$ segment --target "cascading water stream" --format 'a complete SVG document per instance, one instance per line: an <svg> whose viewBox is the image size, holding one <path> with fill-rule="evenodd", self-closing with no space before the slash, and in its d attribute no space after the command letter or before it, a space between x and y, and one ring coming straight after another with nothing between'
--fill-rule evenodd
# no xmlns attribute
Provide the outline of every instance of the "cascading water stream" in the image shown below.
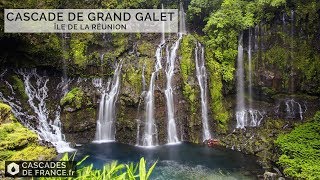
<svg viewBox="0 0 320 180"><path fill-rule="evenodd" d="M244 76L243 57L243 33L241 33L240 37L239 35L238 48L237 67L237 73L236 71L237 81L237 91L236 98L237 102L236 107L236 112L237 128L243 128L245 127L247 123L244 121L246 120L245 115L245 111L244 92Z"/></svg>
<svg viewBox="0 0 320 180"><path fill-rule="evenodd" d="M173 92L172 81L174 74L175 61L177 53L177 49L179 48L180 42L183 36L183 34L182 33L178 33L178 39L171 48L169 53L168 45L166 50L167 52L167 58L166 77L167 80L165 92L167 109L168 127L168 143L175 143L179 142L177 135L177 131L176 126L174 115L174 107Z"/></svg>
<svg viewBox="0 0 320 180"><path fill-rule="evenodd" d="M290 99L285 101L286 109L286 118L291 119L296 118L296 115L298 115L301 121L302 119L303 121L303 113L305 112L302 107L301 104L293 99Z"/></svg>
<svg viewBox="0 0 320 180"><path fill-rule="evenodd" d="M47 84L49 80L48 78L39 76L36 72L36 70L32 70L31 72L25 72L20 70L18 73L23 76L25 88L25 92L28 97L28 103L31 108L35 114L35 117L38 121L37 128L36 126L35 130L39 135L40 139L50 142L54 145L59 153L73 151L65 140L65 138L61 131L60 112L60 108L59 105L56 111L54 120L49 120L49 112L46 105L46 100L48 96L48 91ZM31 81L32 77L36 82L34 86Z"/></svg>
<svg viewBox="0 0 320 180"><path fill-rule="evenodd" d="M154 113L154 96L155 84L156 76L157 78L159 72L162 68L161 59L162 61L162 51L165 44L164 23L162 25L162 32L161 41L157 48L156 53L155 55L156 59L154 70L151 75L148 91L146 92L145 101L145 110L146 108L145 117L145 122L144 133L142 139L142 146L152 147L153 146L158 145L158 137L157 126L155 122ZM145 81L144 72L143 74L143 78L142 78L145 85ZM140 126L138 123L138 129L140 132ZM139 135L137 135L137 140L139 137ZM163 6L162 4L162 8L163 10ZM138 139L137 142L139 142Z"/></svg>
<svg viewBox="0 0 320 180"><path fill-rule="evenodd" d="M186 28L185 18L185 14L183 6L183 4L184 3L180 2L180 6L179 17L180 18L179 25L179 32L183 34L186 34L187 33Z"/></svg>
<svg viewBox="0 0 320 180"><path fill-rule="evenodd" d="M112 80L112 84L108 83L106 87L102 91L101 98L99 106L99 110L97 123L96 134L95 142L105 142L114 141L115 139L115 103L116 103L119 92L120 86L120 74L122 65L121 61L117 66L115 70L114 75ZM97 87L103 87L102 82L102 80L98 80L100 81L97 81ZM110 91L109 90L109 86L111 86Z"/></svg>
<svg viewBox="0 0 320 180"><path fill-rule="evenodd" d="M5 83L8 87L10 89L10 95L5 96L1 91L0 94L0 100L9 105L10 106L15 117L20 120L20 122L29 129L35 131L34 127L32 126L30 122L35 119L35 117L24 112L22 106L21 108L21 103L18 99L14 98L15 94L15 93L13 90L12 85L8 82L6 80L2 79L3 77L7 72L7 70L6 70L1 74L0 75L0 79L5 82Z"/></svg>
<svg viewBox="0 0 320 180"><path fill-rule="evenodd" d="M157 131L157 127L155 123L154 114L154 97L155 79L158 73L162 68L161 62L162 56L162 50L165 43L165 39L164 34L163 32L162 35L161 41L156 51L156 58L155 69L152 73L149 85L149 88L146 94L145 103L146 112L145 116L146 118L145 123L144 136L143 134L142 145L145 146L153 146L158 144L157 140L158 138Z"/></svg>
<svg viewBox="0 0 320 180"><path fill-rule="evenodd" d="M259 27L257 24L254 29L254 51L257 52L259 48L259 44L258 41L259 33L258 35L259 31Z"/></svg>
<svg viewBox="0 0 320 180"><path fill-rule="evenodd" d="M145 70L146 64L144 64L142 70L142 92L140 96L136 115L137 117L136 116L137 129L136 142L136 146L139 146L140 142L140 128L141 124L140 111L141 103L144 96L146 92L146 85Z"/></svg>
<svg viewBox="0 0 320 180"><path fill-rule="evenodd" d="M172 82L174 75L175 64L175 60L177 55L177 51L179 47L181 40L183 36L186 32L185 21L185 14L184 12L182 3L180 3L180 9L179 13L180 19L180 27L178 35L178 38L173 45L169 52L169 48L170 47L166 46L166 53L167 57L166 70L165 70L167 82L166 85L165 93L167 109L167 116L168 122L167 126L168 136L167 140L168 144L172 144L180 142L177 136L177 131L175 119L174 114L175 111L174 106L173 91Z"/></svg>
<svg viewBox="0 0 320 180"><path fill-rule="evenodd" d="M247 110L245 104L244 92L245 94L244 81L244 77L243 44L243 32L239 37L238 51L237 64L237 88L236 117L237 123L236 128L240 128L243 129L246 127L254 127L259 126L263 118L265 113L252 108L252 99L253 101L252 94L252 50L251 39L252 33L251 35L251 30L249 30L248 51L248 77L249 85L248 83L249 99L249 107Z"/></svg>
<svg viewBox="0 0 320 180"><path fill-rule="evenodd" d="M249 29L248 46L248 72L249 70L248 74L248 78L249 84L248 83L249 99L249 108L252 109L252 99L253 101L252 96L252 32L250 27Z"/></svg>
<svg viewBox="0 0 320 180"><path fill-rule="evenodd" d="M291 17L290 15L291 21L291 33L290 31L291 40L290 49L291 47L290 54L290 60L291 58L290 65L290 85L289 92L292 93L294 92L294 71L293 67L294 55L294 41L295 25L295 11L293 10L291 10Z"/></svg>
<svg viewBox="0 0 320 180"><path fill-rule="evenodd" d="M64 95L68 92L69 86L68 88L69 84L69 80L67 74L67 65L65 57L62 58L63 62L63 71L62 82L59 84L61 84L62 92L61 90L62 95ZM62 33L62 47L63 53L67 53L68 52L67 49L66 45L68 43L66 42L67 38L69 38L67 34L66 33Z"/></svg>
<svg viewBox="0 0 320 180"><path fill-rule="evenodd" d="M203 129L203 141L210 139L211 139L211 136L208 123L208 112L207 105L208 107L207 99L208 101L207 92L207 75L205 65L204 51L204 47L199 43L197 43L195 50L195 55L196 71L197 79L199 84L201 96L201 113ZM200 60L199 57L199 53L200 55Z"/></svg>

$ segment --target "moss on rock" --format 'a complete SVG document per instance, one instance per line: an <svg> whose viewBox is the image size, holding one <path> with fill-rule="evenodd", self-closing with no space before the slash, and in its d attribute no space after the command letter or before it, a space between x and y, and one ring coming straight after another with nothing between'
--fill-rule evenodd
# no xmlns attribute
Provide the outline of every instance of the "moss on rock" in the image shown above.
<svg viewBox="0 0 320 180"><path fill-rule="evenodd" d="M4 161L9 160L49 160L53 159L56 155L56 149L42 146L38 143L38 137L35 132L31 131L24 127L18 122L16 120L11 112L11 107L5 104L0 103L0 134L0 170L4 168Z"/></svg>
<svg viewBox="0 0 320 180"><path fill-rule="evenodd" d="M71 56L72 56L74 60L74 64L79 65L77 66L83 67L85 64L87 59L85 55L86 50L86 46L85 42L82 41L78 39L72 39L70 42L71 52Z"/></svg>
<svg viewBox="0 0 320 180"><path fill-rule="evenodd" d="M66 94L65 95L60 101L60 105L63 106L69 105L71 108L80 109L82 106L84 102L83 101L84 97L84 93L82 89L77 87L73 89Z"/></svg>
<svg viewBox="0 0 320 180"><path fill-rule="evenodd" d="M146 41L142 41L138 46L138 51L142 57L143 56L153 57L154 55L155 50L154 49L154 45L151 43Z"/></svg>
<svg viewBox="0 0 320 180"><path fill-rule="evenodd" d="M28 97L26 93L25 92L25 87L23 82L17 75L13 75L15 76L12 76L13 86L12 86L15 91L19 93L24 100L28 99Z"/></svg>
<svg viewBox="0 0 320 180"><path fill-rule="evenodd" d="M39 160L50 160L56 157L56 151L54 148L50 148L33 144L28 146L22 150L20 151L16 151L10 159L11 160L26 160L30 161Z"/></svg>
<svg viewBox="0 0 320 180"><path fill-rule="evenodd" d="M195 64L194 59L195 49L197 41L195 37L194 36L189 34L189 35L184 36L181 43L180 52L181 56L180 63L180 68L182 77L183 85L183 95L188 103L189 108L188 115L191 118L186 122L188 122L188 126L190 130L190 141L197 143L199 142L200 136L196 129L200 128L201 120L197 114L200 108L199 95L199 89L197 84L197 80L195 78Z"/></svg>
<svg viewBox="0 0 320 180"><path fill-rule="evenodd" d="M0 102L0 125L4 123L13 121L14 117L11 112L11 107L8 105Z"/></svg>
<svg viewBox="0 0 320 180"><path fill-rule="evenodd" d="M194 51L196 40L192 35L187 35L182 39L180 51L181 55L180 65L182 77L184 82L187 82L190 75L192 75L195 69L194 56Z"/></svg>
<svg viewBox="0 0 320 180"><path fill-rule="evenodd" d="M223 88L222 79L222 75L221 73L222 69L220 64L212 58L212 53L211 53L207 50L206 49L207 68L208 66L209 76L209 88L211 100L211 105L210 105L214 118L217 122L218 128L217 126L216 130L221 133L225 133L226 132L228 128L227 126L229 118L229 114L224 105L223 103L222 86Z"/></svg>

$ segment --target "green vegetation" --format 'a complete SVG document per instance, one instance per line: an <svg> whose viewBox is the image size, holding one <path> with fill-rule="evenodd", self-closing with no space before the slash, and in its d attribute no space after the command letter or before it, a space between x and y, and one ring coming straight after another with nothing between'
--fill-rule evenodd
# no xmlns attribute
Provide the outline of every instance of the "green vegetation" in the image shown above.
<svg viewBox="0 0 320 180"><path fill-rule="evenodd" d="M4 123L13 121L14 119L14 117L12 113L11 112L11 107L8 105L3 103L2 104L0 100L0 125Z"/></svg>
<svg viewBox="0 0 320 180"><path fill-rule="evenodd" d="M111 49L105 55L105 57L113 62L128 49L129 43L128 34L112 33L111 35L112 41L109 47Z"/></svg>
<svg viewBox="0 0 320 180"><path fill-rule="evenodd" d="M76 39L72 39L70 43L71 50L71 54L74 60L75 65L84 66L86 62L86 58L85 54L86 46L84 42L80 40Z"/></svg>
<svg viewBox="0 0 320 180"><path fill-rule="evenodd" d="M206 48L206 58L210 79L209 87L211 98L211 109L219 125L218 130L223 132L227 129L228 113L225 109L223 101L223 93L227 94L234 91L235 60L237 56L238 40L240 33L244 32L244 40L247 40L247 30L256 26L259 27L256 35L259 48L259 52L254 54L254 62L253 66L255 73L260 73L264 71L269 71L275 74L276 78L279 78L279 83L282 88L275 89L278 85L274 85L275 87L267 87L273 92L279 90L288 89L290 78L292 78L288 71L292 68L294 72L295 79L301 78L302 83L300 87L302 92L309 92L315 94L319 94L320 90L319 86L315 85L320 83L320 74L317 68L320 64L320 55L314 47L315 38L318 27L315 22L320 16L316 13L320 8L320 3L313 0L307 2L299 0L294 1L276 0L263 1L259 0L253 0L249 1L241 0L218 0L208 1L192 0L188 7L188 21L193 23L193 28L199 31L199 26L204 28L202 30L204 34L202 38ZM291 23L290 17L287 17L287 30L283 30L283 23L276 24L276 29L274 24L284 12L289 16L293 8L295 11L295 22ZM300 33L294 32L293 37L290 33L292 26L295 29L301 28ZM265 49L260 48L263 42ZM243 45L246 46L246 41ZM185 74L181 74L185 77Z"/></svg>
<svg viewBox="0 0 320 180"><path fill-rule="evenodd" d="M38 137L35 132L31 131L24 127L16 120L11 112L11 107L5 104L0 103L0 169L4 169L4 161L9 160L51 160L56 156L56 152L54 148L49 148L44 146L40 146L38 142Z"/></svg>
<svg viewBox="0 0 320 180"><path fill-rule="evenodd" d="M92 164L88 166L84 166L84 168L81 164L89 157L87 156L81 160L76 164L78 168L77 169L77 177L75 178L66 178L62 177L58 178L40 178L40 180L68 180L74 179L79 180L84 180L88 179L93 180L124 180L122 179L131 180L135 180L137 179L142 180L146 180L150 179L150 177L155 167L157 162L156 162L147 170L146 166L146 162L143 157L142 159L141 157L140 162L135 165L133 163L127 164L119 164L115 161L109 164L104 165L104 167L100 170L94 169ZM69 158L67 153L61 160L63 161L72 160L73 160L74 156L73 156Z"/></svg>
<svg viewBox="0 0 320 180"><path fill-rule="evenodd" d="M137 69L135 69L132 65L131 67L127 67L126 70L125 74L123 75L123 79L133 88L134 88L136 93L138 93L142 91L142 81L141 70Z"/></svg>
<svg viewBox="0 0 320 180"><path fill-rule="evenodd" d="M138 53L139 51L140 55L144 56L147 56L151 58L154 57L155 49L153 44L149 42L145 41L142 41L141 44L138 45Z"/></svg>
<svg viewBox="0 0 320 180"><path fill-rule="evenodd" d="M284 170L285 175L295 178L302 179L318 179L320 176L320 139L320 111L315 116L312 121L302 124L298 126L292 131L288 134L284 134L279 136L275 143L279 147L281 151L281 155L279 159L278 164L282 166Z"/></svg>
<svg viewBox="0 0 320 180"><path fill-rule="evenodd" d="M15 92L17 92L21 95L22 99L23 99L27 100L28 98L27 94L25 93L25 89L23 81L16 75L14 75L13 77L12 75L13 85L14 86L12 86Z"/></svg>
<svg viewBox="0 0 320 180"><path fill-rule="evenodd" d="M214 12L220 7L223 0L191 0L190 5L189 3L187 14L188 20L190 23L197 22L197 27L193 27L196 29L201 31L202 29L205 25L208 19L209 15L213 12Z"/></svg>
<svg viewBox="0 0 320 180"><path fill-rule="evenodd" d="M197 98L199 94L198 88L196 82L197 84L197 79L195 79L195 55L195 49L197 41L195 37L194 36L189 34L183 37L180 47L180 52L181 56L180 65L181 72L183 83L183 94L188 103L190 108L189 110L190 114L189 113L190 118L189 122L189 126L191 129L192 135L195 135L194 128L194 126L199 124L200 123L196 120L199 119L196 114L197 110L199 107L199 101ZM195 137L192 137L192 141L197 141Z"/></svg>
<svg viewBox="0 0 320 180"><path fill-rule="evenodd" d="M74 64L78 65L80 67L84 67L87 63L88 59L86 55L87 53L87 47L91 42L93 38L93 35L91 34L75 34L71 36L70 45L70 58L71 56L74 61Z"/></svg>
<svg viewBox="0 0 320 180"><path fill-rule="evenodd" d="M82 89L77 87L73 89L66 94L65 95L60 101L60 105L62 106L71 105L69 106L73 108L80 109L84 104L84 93Z"/></svg>
<svg viewBox="0 0 320 180"><path fill-rule="evenodd" d="M197 42L196 41L195 37L191 35L186 35L182 40L180 48L181 58L180 65L182 77L184 82L187 83L189 76L193 75L193 72L195 72L194 53L195 46Z"/></svg>
<svg viewBox="0 0 320 180"><path fill-rule="evenodd" d="M216 131L222 133L226 133L226 132L228 128L227 124L229 119L229 114L224 105L223 103L222 86L223 88L222 79L222 71L221 64L215 61L212 57L211 51L206 50L206 60L209 73L209 88L211 100L210 108L213 113L214 118L217 122L217 126Z"/></svg>

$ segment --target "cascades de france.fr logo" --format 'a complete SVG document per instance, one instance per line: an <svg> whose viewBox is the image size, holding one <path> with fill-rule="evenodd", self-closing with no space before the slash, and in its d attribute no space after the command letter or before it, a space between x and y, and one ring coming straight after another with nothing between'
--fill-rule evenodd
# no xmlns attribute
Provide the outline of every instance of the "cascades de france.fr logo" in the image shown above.
<svg viewBox="0 0 320 180"><path fill-rule="evenodd" d="M19 165L13 162L9 164L8 164L6 168L7 173L11 174L13 176L19 173L20 169L19 171Z"/></svg>

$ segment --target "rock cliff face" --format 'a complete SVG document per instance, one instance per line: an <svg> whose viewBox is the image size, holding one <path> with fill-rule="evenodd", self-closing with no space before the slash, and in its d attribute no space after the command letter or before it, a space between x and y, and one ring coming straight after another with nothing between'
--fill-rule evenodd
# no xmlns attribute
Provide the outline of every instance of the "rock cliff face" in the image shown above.
<svg viewBox="0 0 320 180"><path fill-rule="evenodd" d="M12 64L11 60L0 70L8 69L7 73L1 76L0 90L7 98L13 90L27 112L31 110L27 108L27 98L24 93L23 79L17 70L27 66L32 66L41 74L46 75L49 79L48 87L50 94L46 100L51 115L55 108L54 104L60 104L61 118L61 127L67 141L73 144L83 144L92 142L95 138L101 91L95 86L94 81L100 79L106 82L113 76L116 64L122 61L122 67L120 75L120 91L115 104L116 109L115 134L116 141L131 144L140 144L145 128L146 115L145 102L146 93L150 84L151 75L155 66L155 53L161 38L160 34L124 34L108 35L71 35L64 38L60 37L48 37L54 40L63 40L66 44L65 49L56 48L63 52L63 56L59 57L59 63L52 64L47 61L26 61L22 63ZM259 121L260 127L249 127L244 130L235 129L236 125L236 119L234 110L236 105L235 98L236 90L235 81L225 82L221 80L220 74L216 74L217 65L207 62L208 80L208 106L209 110L208 117L209 128L214 138L219 138L223 146L259 156L264 167L271 167L269 163L277 158L271 155L274 150L273 141L282 132L291 130L295 123L303 122L312 116L320 107L319 93L317 89L318 81L311 81L301 69L294 69L290 77L282 60L275 57L279 52L267 48L253 52L253 62L255 67L253 71L253 94L252 109L258 110L248 114L247 118L254 118ZM195 58L195 47L197 42L201 42L201 38L193 34L183 36L175 63L175 74L173 80L174 110L177 132L179 140L202 143L202 130L200 89L196 79ZM154 117L158 135L159 144L167 144L167 110L165 93L167 60L166 45L170 48L177 38L176 35L167 35L162 54L162 67L155 79L154 102L155 102ZM263 38L270 39L263 42L269 46L275 46L271 41L273 36L265 32ZM64 95L54 95L58 86L66 89ZM210 59L210 49L205 48L206 59ZM86 50L80 51L74 47L81 46L86 46ZM249 104L250 99L246 96L245 101ZM276 63L281 63L278 68L274 68ZM219 93L219 88L221 88L223 97ZM60 81L65 78L65 85ZM292 85L290 78L295 80ZM248 85L248 78L244 84ZM245 65L246 73L248 67Z"/></svg>
<svg viewBox="0 0 320 180"><path fill-rule="evenodd" d="M56 96L49 96L47 100L58 102L61 106L61 115L62 129L68 141L78 144L88 143L94 140L101 92L93 84L94 79L100 78L106 80L112 77L116 63L122 60L120 91L116 103L116 141L132 144L137 144L137 137L141 138L144 132L145 120L145 98L150 82L151 74L154 70L155 56L156 49L160 41L160 35L153 34L139 36L124 35L105 37L103 42L99 41L99 37L91 37L97 40L96 45L88 46L91 53L82 55L88 57L88 60L79 64L73 62L72 58L66 60L63 66L37 64L38 71L50 78L49 92L55 93L54 89L60 83L64 69L67 69L68 81L66 94L60 99ZM283 125L290 127L290 123L302 121L312 116L319 107L319 100L312 91L308 92L311 96L302 94L306 89L297 88L297 94L286 95L285 86L287 82L281 79L277 69L272 70L267 66L262 66L253 72L254 80L253 108L258 110L254 116L261 120L262 127L258 129L252 128L251 132L260 131L271 121L279 119L289 123ZM197 40L191 35L186 35L181 43L175 63L175 73L173 81L175 114L178 136L180 140L202 143L202 130L201 115L200 92L195 73L194 50ZM155 120L158 132L159 145L167 143L167 111L165 93L166 79L165 74L167 53L164 46L162 56L162 67L155 80L154 100L155 104ZM229 115L228 131L220 135L219 127L213 113L209 111L209 125L214 137L221 137L227 146L242 146L243 142L229 139L231 135L237 137L239 133L232 133L235 127L235 118L233 110L235 106L234 87L229 88L226 83L224 103ZM12 84L15 91L19 91L19 75L15 74L16 68L12 68L5 77L5 80ZM177 37L173 35L166 38L166 45L171 46ZM5 95L9 89L2 84L2 89ZM21 95L23 99L23 87L20 86ZM214 101L209 97L209 105ZM103 43L112 43L111 47ZM299 84L299 78L294 84ZM208 82L215 86L215 82ZM247 148L239 148L243 150Z"/></svg>

